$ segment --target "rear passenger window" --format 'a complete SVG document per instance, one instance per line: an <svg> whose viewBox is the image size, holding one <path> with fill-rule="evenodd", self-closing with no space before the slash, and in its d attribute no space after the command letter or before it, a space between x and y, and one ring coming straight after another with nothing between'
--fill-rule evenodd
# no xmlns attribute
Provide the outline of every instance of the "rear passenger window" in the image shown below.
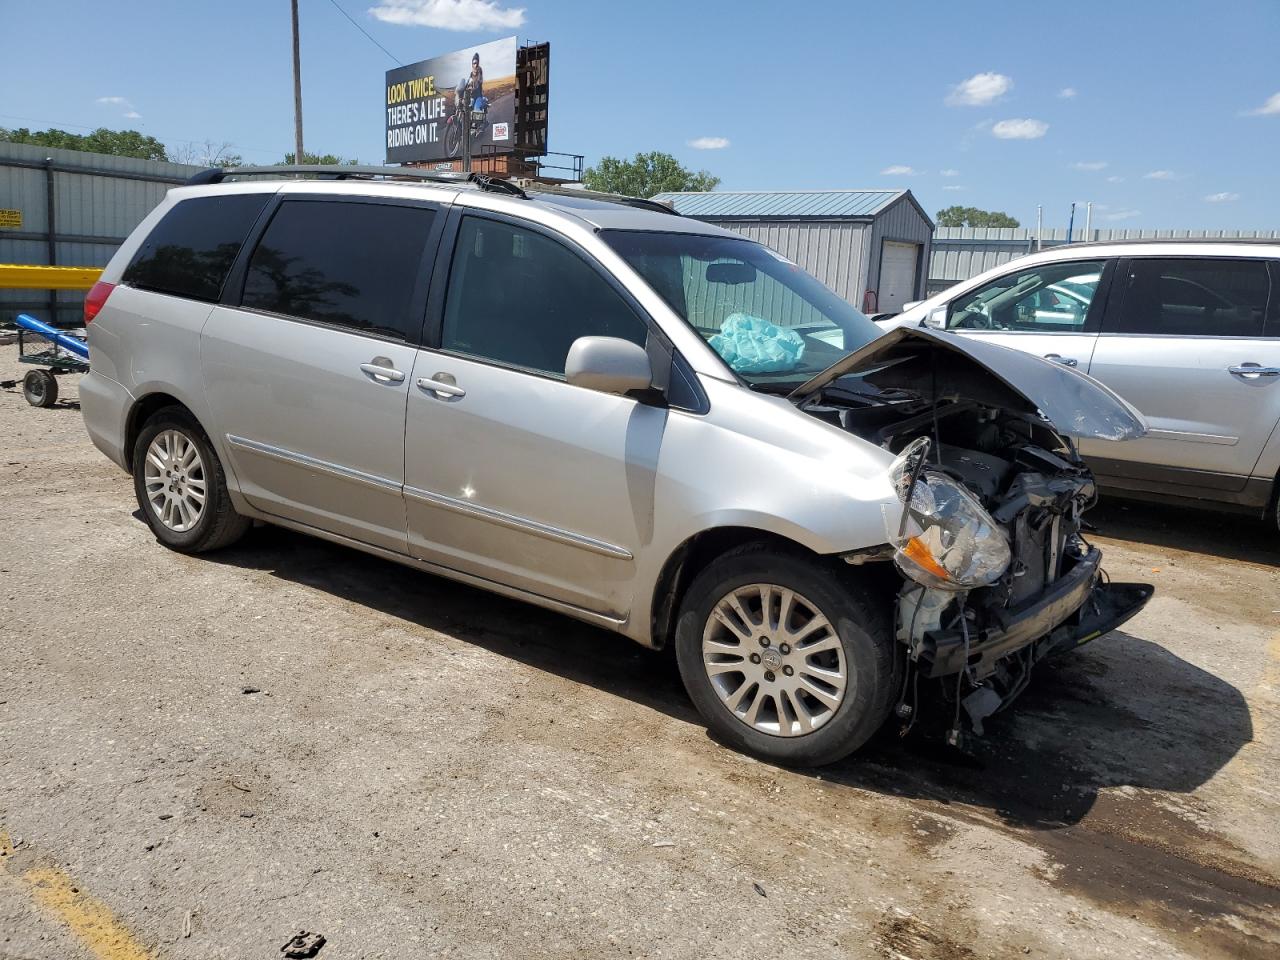
<svg viewBox="0 0 1280 960"><path fill-rule="evenodd" d="M568 350L577 338L591 335L617 337L645 346L649 328L599 272L562 244L541 234L503 223L465 216L459 229L449 280L441 344L444 349L563 377Z"/></svg>
<svg viewBox="0 0 1280 960"><path fill-rule="evenodd" d="M435 213L424 207L373 203L285 200L277 210L249 262L242 300L245 307L402 339L416 339L423 318L408 316L412 298L422 267L422 258Z"/></svg>
<svg viewBox="0 0 1280 960"><path fill-rule="evenodd" d="M199 197L181 201L166 214L147 237L124 272L121 282L134 287L209 302L217 302L228 273L253 223L270 198L270 193Z"/></svg>
<svg viewBox="0 0 1280 960"><path fill-rule="evenodd" d="M1270 288L1267 264L1262 260L1195 259L1135 259L1130 261L1125 292L1118 316L1108 318L1107 332L1145 334L1251 337L1262 336Z"/></svg>

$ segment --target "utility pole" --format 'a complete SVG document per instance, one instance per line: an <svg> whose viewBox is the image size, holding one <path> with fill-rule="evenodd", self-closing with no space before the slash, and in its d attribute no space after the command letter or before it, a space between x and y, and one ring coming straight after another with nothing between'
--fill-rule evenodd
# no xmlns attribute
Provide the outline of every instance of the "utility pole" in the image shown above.
<svg viewBox="0 0 1280 960"><path fill-rule="evenodd" d="M472 171L471 148L471 98L468 90L466 97L465 109L462 110L462 170L469 173Z"/></svg>
<svg viewBox="0 0 1280 960"><path fill-rule="evenodd" d="M1086 207L1085 234L1084 240L1088 242L1092 240L1091 227L1091 219L1093 202L1088 200Z"/></svg>
<svg viewBox="0 0 1280 960"><path fill-rule="evenodd" d="M302 103L300 72L300 48L299 31L298 0L291 0L293 82L295 122L295 165L304 163Z"/></svg>
<svg viewBox="0 0 1280 960"><path fill-rule="evenodd" d="M1042 205L1037 205L1036 251L1042 250L1043 213L1043 209Z"/></svg>

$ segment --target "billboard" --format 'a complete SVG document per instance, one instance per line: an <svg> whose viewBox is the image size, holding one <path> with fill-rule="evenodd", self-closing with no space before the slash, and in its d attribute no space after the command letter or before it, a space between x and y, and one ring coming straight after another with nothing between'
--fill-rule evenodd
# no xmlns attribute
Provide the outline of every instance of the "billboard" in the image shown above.
<svg viewBox="0 0 1280 960"><path fill-rule="evenodd" d="M386 71L385 92L387 163L428 162L458 158L469 136L471 156L510 153L515 145L517 39L513 36ZM468 124L467 105L472 107Z"/></svg>

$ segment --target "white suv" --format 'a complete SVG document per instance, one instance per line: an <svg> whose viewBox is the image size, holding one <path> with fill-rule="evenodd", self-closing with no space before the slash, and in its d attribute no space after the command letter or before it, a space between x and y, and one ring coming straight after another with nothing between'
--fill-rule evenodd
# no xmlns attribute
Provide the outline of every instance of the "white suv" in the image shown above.
<svg viewBox="0 0 1280 960"><path fill-rule="evenodd" d="M1276 506L1280 450L1280 244L1269 242L1134 241L1062 246L1014 260L950 288L880 324L884 328L926 326L1023 350L1082 371L1106 384L1143 412L1151 428L1145 437L1127 444L1102 444L1081 436L1079 446L1104 490L1145 499L1170 500L1264 515Z"/></svg>

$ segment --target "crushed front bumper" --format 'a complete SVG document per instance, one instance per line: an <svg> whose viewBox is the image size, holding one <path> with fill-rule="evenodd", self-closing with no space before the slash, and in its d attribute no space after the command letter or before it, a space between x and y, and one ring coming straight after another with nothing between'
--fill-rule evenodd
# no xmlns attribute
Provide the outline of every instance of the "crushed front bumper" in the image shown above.
<svg viewBox="0 0 1280 960"><path fill-rule="evenodd" d="M977 680L993 672L998 661L1035 643L1035 659L1083 644L1117 627L1139 612L1151 597L1154 588L1145 584L1099 584L1101 552L1093 547L1072 568L1037 595L994 614L994 622L985 630L970 629L967 640L962 630L941 630L925 633L919 664L926 677L954 675L967 667Z"/></svg>

